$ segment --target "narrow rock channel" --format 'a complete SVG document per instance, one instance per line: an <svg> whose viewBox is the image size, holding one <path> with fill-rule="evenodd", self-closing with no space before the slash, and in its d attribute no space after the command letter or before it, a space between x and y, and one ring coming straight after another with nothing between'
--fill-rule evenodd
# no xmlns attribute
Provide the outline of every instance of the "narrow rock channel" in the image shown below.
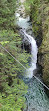
<svg viewBox="0 0 49 111"><path fill-rule="evenodd" d="M49 111L49 100L46 94L45 93L44 87L33 77L33 75L32 75L32 71L31 71L31 74L32 76L31 76L31 79L30 76L28 76L29 78L26 78L25 77L23 79L25 83L28 85L28 93L25 96L26 97L26 104L27 104L27 108L26 109L24 109L24 111ZM27 21L29 21L29 16L28 16L25 19L24 16L25 14L23 14L24 13L24 9L21 10L21 8L18 9L16 13L16 16L18 18L17 25L20 26L22 29L25 28L25 29L29 35L32 35L33 38L33 34L32 34L32 31L31 28L32 26L31 26L31 23ZM36 58L33 59L36 59L36 62L37 62L37 53L36 53ZM22 0L21 0L21 4L23 4ZM34 42L34 39L33 39L32 44ZM28 73L27 75L30 75L30 73ZM30 39L28 35L28 39ZM21 11L23 12L23 13L21 13ZM35 50L33 51L33 54ZM22 7L21 5L20 7ZM22 14L24 15L22 16ZM35 48L35 47L32 47ZM36 67L35 67L36 70ZM29 31L28 30L29 29ZM37 49L36 50L37 51ZM34 56L35 57L35 55ZM32 67L33 68L33 66ZM22 11L23 10L23 11ZM29 41L30 41L30 40ZM33 63L33 62L32 62Z"/></svg>

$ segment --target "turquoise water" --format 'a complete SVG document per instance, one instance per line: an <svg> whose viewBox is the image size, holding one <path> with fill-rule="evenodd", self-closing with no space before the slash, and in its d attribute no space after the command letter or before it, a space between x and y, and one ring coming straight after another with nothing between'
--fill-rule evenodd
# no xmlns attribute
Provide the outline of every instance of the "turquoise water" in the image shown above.
<svg viewBox="0 0 49 111"><path fill-rule="evenodd" d="M33 78L27 81L26 79L24 80L28 86L29 87L28 90L27 96L26 94L28 108L27 111L49 111L49 99L45 93L43 86L35 79Z"/></svg>

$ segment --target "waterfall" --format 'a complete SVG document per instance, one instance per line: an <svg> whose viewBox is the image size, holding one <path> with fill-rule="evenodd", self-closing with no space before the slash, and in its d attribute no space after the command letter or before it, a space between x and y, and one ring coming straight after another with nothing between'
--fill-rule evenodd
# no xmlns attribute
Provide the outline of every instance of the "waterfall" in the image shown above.
<svg viewBox="0 0 49 111"><path fill-rule="evenodd" d="M31 61L31 66L28 70L27 68L26 75L26 77L31 78L32 78L34 71L36 68L37 58L37 54L38 50L35 39L30 35L25 32L27 31L24 31L27 30L28 26L30 30L30 28L31 28L28 21L29 21L29 16L26 18L21 17L19 13L16 13L16 17L18 17L18 22L17 20L18 27L19 25L22 29L21 32L24 36L24 41L27 40L29 44L30 42L31 46L31 52L32 56ZM23 29L25 28L25 30Z"/></svg>
<svg viewBox="0 0 49 111"><path fill-rule="evenodd" d="M31 45L31 52L32 56L31 61L31 67L28 69L27 69L26 73L27 71L27 77L32 78L34 71L36 68L37 58L37 54L38 50L35 39L30 35L27 34L26 31L23 30L24 36L25 38L23 38L28 40L28 41ZM27 37L25 37L25 36L26 36Z"/></svg>
<svg viewBox="0 0 49 111"><path fill-rule="evenodd" d="M23 37L25 38L22 40L26 41L27 40L30 45L31 43L31 56L32 54L31 59L31 64L30 68L27 69L24 67L25 71L26 70L25 75L26 73L26 77L23 77L23 81L28 85L28 93L24 96L27 98L26 102L27 100L28 107L26 108L29 108L25 110L28 111L49 111L49 100L45 93L44 89L42 85L43 84L39 84L41 83L36 80L38 79L32 78L32 77L34 73L34 71L37 67L36 68L37 58L37 54L38 50L35 39L31 36L29 36L33 34L31 33L30 32L30 30L32 26L30 23L31 22L27 22L29 21L29 17L23 18L22 15L21 17L19 13L16 13L17 20L16 24L22 28L21 32L22 31L21 35L22 34L23 34L22 38ZM28 34L26 32L27 30ZM25 27L25 31L24 29ZM31 31L32 32L32 29ZM32 79L29 79L30 78Z"/></svg>

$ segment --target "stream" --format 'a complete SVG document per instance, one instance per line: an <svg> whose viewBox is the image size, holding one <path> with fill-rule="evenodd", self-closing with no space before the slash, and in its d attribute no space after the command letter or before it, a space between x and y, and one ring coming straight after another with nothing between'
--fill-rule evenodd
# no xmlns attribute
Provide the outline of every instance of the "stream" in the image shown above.
<svg viewBox="0 0 49 111"><path fill-rule="evenodd" d="M32 56L31 61L31 65L29 69L27 70L26 79L24 76L23 80L26 84L27 86L28 84L28 93L25 95L26 99L27 109L24 109L24 111L49 111L49 99L46 94L44 89L43 85L36 80L33 76L33 73L34 69L38 68L36 66L37 60L37 56L38 50L35 39L33 35L32 31L31 27L32 28L31 22L29 22L30 19L28 15L26 18L25 18L20 15L20 12L16 12L17 22L16 24L22 28L22 32L31 44L31 52Z"/></svg>

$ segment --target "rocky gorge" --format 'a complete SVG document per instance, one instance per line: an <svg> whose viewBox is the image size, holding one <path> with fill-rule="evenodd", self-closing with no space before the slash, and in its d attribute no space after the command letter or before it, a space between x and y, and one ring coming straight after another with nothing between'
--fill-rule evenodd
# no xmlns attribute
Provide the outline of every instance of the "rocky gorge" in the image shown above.
<svg viewBox="0 0 49 111"><path fill-rule="evenodd" d="M40 0L34 1L35 0L31 1L33 0L29 1L25 0L23 2L21 0L21 2L23 5L21 5L21 9L20 10L22 16L25 17L26 15L30 15L30 21L32 22L32 26L33 32L36 38L35 37L37 44L38 48L39 46L38 57L38 63L42 68L42 75L44 83L49 87L49 36L48 38L49 34L49 1L47 0L42 0L44 1ZM30 45L28 45L28 53L30 49ZM25 45L26 44L28 43L25 42L25 43L24 45L26 49L26 45ZM25 5L25 9L24 7ZM25 10L25 14L24 12ZM25 4L24 2L25 1ZM23 9L22 7L23 6Z"/></svg>
<svg viewBox="0 0 49 111"><path fill-rule="evenodd" d="M42 68L42 77L45 84L49 87L49 30L48 32L49 28L49 0L38 0L34 1L36 0L31 1L33 0L29 1L26 0L26 2L28 6L28 9L25 4L26 11L27 15L29 12L30 18L30 19L32 22L32 26L33 32L36 37L37 44L39 48L38 55L38 63Z"/></svg>
<svg viewBox="0 0 49 111"><path fill-rule="evenodd" d="M3 111L3 110L7 111L11 110L9 111L49 111L49 99L45 92L46 86L47 85L45 81L45 85L43 82L43 77L44 61L45 63L44 56L45 54L49 52L48 51L47 49L45 52L41 50L43 49L41 48L46 48L42 46L43 42L43 37L44 39L45 38L43 33L43 19L41 19L43 16L43 10L40 10L47 7L45 6L48 6L48 3L49 0L42 1L42 0L6 0L1 0L0 5L0 30L1 28L0 33L0 62L1 60L0 65L0 110ZM44 40L44 42L47 43L47 38L46 41ZM46 63L47 65L48 60L47 58ZM47 4L47 5L44 5L44 8L43 6L43 4L46 4ZM47 30L46 28L46 30L44 29L46 32ZM38 56L37 58L37 54L38 52ZM47 10L46 13L47 15ZM49 89L48 86L47 88Z"/></svg>
<svg viewBox="0 0 49 111"><path fill-rule="evenodd" d="M31 1L33 0L29 1L26 0L24 4L25 6L25 8L23 8L23 14L25 9L25 16L28 15L30 15L30 21L32 22L32 26L33 32L36 38L35 37L37 44L38 48L39 46L38 57L38 63L42 68L42 77L45 84L49 87L49 36L48 38L49 34L49 0L42 0L44 1L40 0L36 0L35 2L35 0ZM29 51L30 49L30 45L28 49ZM21 10L22 12L22 9Z"/></svg>

